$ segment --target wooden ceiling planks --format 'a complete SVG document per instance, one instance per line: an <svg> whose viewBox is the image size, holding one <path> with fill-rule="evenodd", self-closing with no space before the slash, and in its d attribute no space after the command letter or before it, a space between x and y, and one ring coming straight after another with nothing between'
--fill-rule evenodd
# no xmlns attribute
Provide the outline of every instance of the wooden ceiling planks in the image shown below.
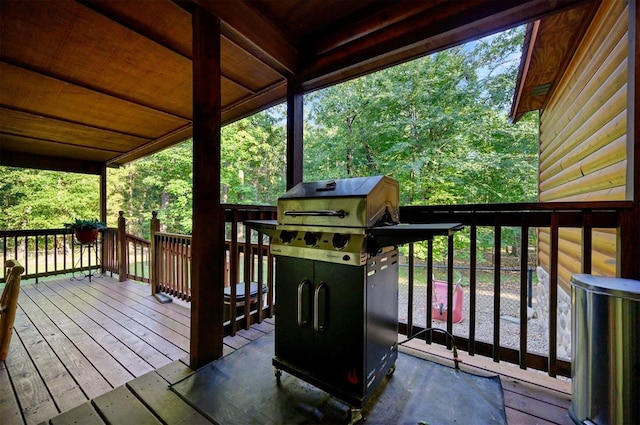
<svg viewBox="0 0 640 425"><path fill-rule="evenodd" d="M3 42L1 56L3 61L27 67L65 81L188 119L191 106L191 64L189 60L145 38L74 1L53 1L49 2L38 2L35 8L31 2L9 2L14 6L10 8L2 7L3 27L12 34L8 42ZM29 49L25 49L21 40L29 38ZM159 98L158 93L165 94Z"/></svg>
<svg viewBox="0 0 640 425"><path fill-rule="evenodd" d="M4 134L30 137L37 140L98 148L115 152L125 152L139 145L144 139L134 136L102 129L93 128L83 125L49 118L4 108L0 108L0 132Z"/></svg>
<svg viewBox="0 0 640 425"><path fill-rule="evenodd" d="M0 90L2 94L2 104L8 108L74 123L81 123L85 126L133 135L145 139L156 138L189 121L108 95L93 91L89 89L54 79L50 77L4 63L0 63Z"/></svg>
<svg viewBox="0 0 640 425"><path fill-rule="evenodd" d="M125 27L152 40L158 44L179 54L188 59L192 58L191 14L171 1L146 1L142 9L137 1L121 1L81 0L83 4Z"/></svg>
<svg viewBox="0 0 640 425"><path fill-rule="evenodd" d="M500 2L471 0L380 1L374 0L239 0L232 2L209 0L157 0L150 2L133 2L125 0L59 0L47 2L26 2L18 0L1 0L0 5L0 105L6 113L0 129L0 163L5 163L8 154L18 157L15 151L32 152L34 146L52 156L90 160L88 153L93 151L95 160L114 165L128 162L190 137L192 116L191 11L200 5L221 18L222 123L228 123L285 100L287 78L296 72L305 90L313 90L442 49L588 0L565 0L558 2L543 0L505 0Z"/></svg>

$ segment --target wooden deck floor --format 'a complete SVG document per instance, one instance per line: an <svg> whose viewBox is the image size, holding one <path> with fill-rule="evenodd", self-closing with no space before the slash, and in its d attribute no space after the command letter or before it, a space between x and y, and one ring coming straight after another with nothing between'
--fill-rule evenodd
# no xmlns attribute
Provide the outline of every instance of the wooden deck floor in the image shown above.
<svg viewBox="0 0 640 425"><path fill-rule="evenodd" d="M114 279L105 277L77 282L66 277L36 284L23 283L10 353L6 361L0 365L0 416L2 424L123 423L208 423L204 417L184 403L167 387L193 372L187 365L189 342L190 310L180 303L159 304L150 294L150 286L129 281L121 283ZM570 383L507 365L493 363L490 359L462 355L462 360L468 365L501 374L509 424L571 424L566 410L570 403ZM241 331L234 337L225 337L225 355L272 331L274 321L268 320L245 331ZM443 348L412 341L405 349L436 361L449 362L450 354Z"/></svg>

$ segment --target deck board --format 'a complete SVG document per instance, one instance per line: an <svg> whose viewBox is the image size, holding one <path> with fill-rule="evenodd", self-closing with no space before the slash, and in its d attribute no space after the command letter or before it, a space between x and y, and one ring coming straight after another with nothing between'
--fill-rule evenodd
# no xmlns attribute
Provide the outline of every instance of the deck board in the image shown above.
<svg viewBox="0 0 640 425"><path fill-rule="evenodd" d="M90 360L86 358L78 348L38 307L25 292L24 287L19 298L20 310L24 311L25 316L18 316L22 319L28 316L29 322L26 326L35 327L51 349L55 352L56 356L80 386L87 397L92 398L113 388L103 376L99 373ZM15 328L17 334L23 325L22 320L18 321L17 316ZM13 347L14 340L10 346Z"/></svg>
<svg viewBox="0 0 640 425"><path fill-rule="evenodd" d="M155 333L164 339L172 341L185 351L189 350L189 342L188 333L181 327L179 331L175 330L175 321L163 320L159 322L148 316L135 308L136 306L129 302L122 302L124 297L118 297L117 291L109 290L110 291L103 290L98 286L94 285L90 286L85 285L79 287L80 283L75 283L77 287L96 299L101 300L104 305L121 314L131 320L147 328L151 326L162 325L155 329Z"/></svg>
<svg viewBox="0 0 640 425"><path fill-rule="evenodd" d="M123 344L124 344L155 369L167 363L167 357L151 345L130 331L122 326L106 314L87 303L63 286L54 284L48 284L49 287L61 295L65 297L68 302L72 303L89 318Z"/></svg>
<svg viewBox="0 0 640 425"><path fill-rule="evenodd" d="M113 285L110 287L105 286L102 279L98 279L98 285L92 285L92 289L96 293L98 292L115 300L123 311L128 311L132 313L132 317L147 324L148 320L152 320L163 325L167 328L172 330L181 335L188 341L189 335L189 323L184 324L172 318L158 312L157 309L150 307L124 294L120 291L113 291Z"/></svg>
<svg viewBox="0 0 640 425"><path fill-rule="evenodd" d="M122 385L135 376L125 369L113 356L112 351L107 351L92 337L98 330L92 327L86 330L79 326L74 320L75 316L68 317L58 306L53 303L51 298L42 294L35 285L25 286L22 295L29 295L34 303L41 309L67 338L72 341L81 353L87 358L91 358L94 366L107 381L114 387Z"/></svg>
<svg viewBox="0 0 640 425"><path fill-rule="evenodd" d="M87 399L85 395L73 376L69 373L55 353L35 327L28 324L23 311L21 310L17 313L23 316L19 327L16 331L19 337L21 344L29 354L34 366L39 372L39 374L49 391L58 408L63 411L68 409ZM20 348L17 344L15 348Z"/></svg>
<svg viewBox="0 0 640 425"><path fill-rule="evenodd" d="M10 379L16 394L16 397L26 421L30 423L38 423L56 414L58 410L48 391L44 381L38 372L37 368L30 360L27 350L20 341L12 341L8 357L5 361L5 365L10 372ZM13 338L16 339L15 333Z"/></svg>
<svg viewBox="0 0 640 425"><path fill-rule="evenodd" d="M178 344L173 343L171 336L177 334L173 333L165 335L156 332L158 327L155 323L146 322L147 326L145 326L118 309L113 307L108 300L108 296L102 295L98 297L83 288L77 288L75 294L88 304L112 318L117 323L124 328L127 329L144 341L172 360L176 360L187 354L188 346L184 349L179 345L186 345L182 342Z"/></svg>
<svg viewBox="0 0 640 425"><path fill-rule="evenodd" d="M188 367L190 309L182 302L160 304L151 294L149 285L103 277L71 282L67 276L35 284L23 282L9 358L0 365L0 417L3 424L30 425L49 421L53 424L72 423L104 424L101 414L110 420L122 420L123 402L140 415L140 420L152 423L205 423L199 413L177 399L168 387L195 372ZM570 383L477 356L469 356L461 351L460 356L465 365L484 373L500 373L508 422L515 425L542 424L569 424ZM223 349L226 355L274 330L275 320L270 318L252 326L249 330L239 330L234 337L225 337ZM410 348L435 361L451 365L451 353L443 347L416 342ZM127 411L126 419L129 423L133 417ZM114 366L119 371L106 370Z"/></svg>
<svg viewBox="0 0 640 425"><path fill-rule="evenodd" d="M3 361L0 365L0 417L9 424L22 423L22 414L16 395L13 390L11 381L7 371L7 367Z"/></svg>
<svg viewBox="0 0 640 425"><path fill-rule="evenodd" d="M130 375L139 376L154 369L132 349L127 345L122 342L93 319L85 314L79 306L74 306L61 295L45 284L37 286L41 293L77 326L73 330L77 332L83 332L104 350L110 353L114 361L118 363L125 369L127 373L123 375L125 382L131 379ZM106 367L112 367L113 362L108 362ZM98 347L94 346L91 348L95 349Z"/></svg>

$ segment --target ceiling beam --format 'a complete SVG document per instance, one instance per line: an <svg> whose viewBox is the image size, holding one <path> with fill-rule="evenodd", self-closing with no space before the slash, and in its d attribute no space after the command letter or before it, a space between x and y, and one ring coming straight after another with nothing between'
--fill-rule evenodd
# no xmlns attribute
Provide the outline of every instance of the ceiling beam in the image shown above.
<svg viewBox="0 0 640 425"><path fill-rule="evenodd" d="M134 149L113 158L106 163L110 166L124 164L155 152L183 141L191 137L193 128L191 123L189 123L173 131Z"/></svg>
<svg viewBox="0 0 640 425"><path fill-rule="evenodd" d="M393 65L438 51L537 19L552 13L558 12L593 0L568 0L552 2L545 0L513 0L495 1L468 0L464 1L451 2L422 11L364 36L353 40L314 57L307 56L301 64L300 73L304 82L305 91L325 87L345 77L356 77L381 68Z"/></svg>
<svg viewBox="0 0 640 425"><path fill-rule="evenodd" d="M95 175L100 175L102 171L104 164L99 162L64 158L17 152L3 150L0 156L0 165L5 166L35 169L39 169L66 172L71 172Z"/></svg>
<svg viewBox="0 0 640 425"><path fill-rule="evenodd" d="M221 33L226 37L270 66L284 77L297 72L298 53L294 46L287 38L280 29L244 0L236 0L232 2L216 0L191 0L221 20Z"/></svg>
<svg viewBox="0 0 640 425"><path fill-rule="evenodd" d="M344 45L400 22L404 21L417 14L433 8L447 0L432 0L426 1L402 0L388 3L383 7L378 3L373 3L371 11L361 10L353 16L349 16L328 28L321 34L315 34L313 40L309 40L302 55L308 52L315 56L325 54Z"/></svg>

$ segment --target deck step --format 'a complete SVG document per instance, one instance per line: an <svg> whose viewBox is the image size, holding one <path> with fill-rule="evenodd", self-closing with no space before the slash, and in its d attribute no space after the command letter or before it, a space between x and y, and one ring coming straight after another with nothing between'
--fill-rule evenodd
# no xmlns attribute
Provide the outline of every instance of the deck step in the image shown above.
<svg viewBox="0 0 640 425"><path fill-rule="evenodd" d="M95 408L90 401L88 401L67 411L49 420L51 425L65 425L72 424L95 425L104 425L105 423L101 418Z"/></svg>
<svg viewBox="0 0 640 425"><path fill-rule="evenodd" d="M93 403L101 416L105 418L108 424L160 425L162 422L148 410L142 402L125 386L120 386L94 399Z"/></svg>
<svg viewBox="0 0 640 425"><path fill-rule="evenodd" d="M158 373L150 372L127 383L127 387L138 397L143 400L149 409L150 409L167 424L183 424L187 425L199 423L210 423L207 419L194 409L169 388L169 383L162 378Z"/></svg>

